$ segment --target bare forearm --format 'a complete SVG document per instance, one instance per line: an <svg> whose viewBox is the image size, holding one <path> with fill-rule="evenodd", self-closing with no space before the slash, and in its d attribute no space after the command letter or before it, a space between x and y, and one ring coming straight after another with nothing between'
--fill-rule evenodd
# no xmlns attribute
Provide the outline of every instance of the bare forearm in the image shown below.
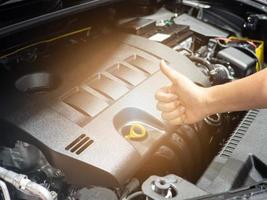
<svg viewBox="0 0 267 200"><path fill-rule="evenodd" d="M267 108L267 68L255 74L245 78L229 83L222 85L215 86L207 89L207 110L208 114L211 114L232 111L247 110L253 108Z"/></svg>
<svg viewBox="0 0 267 200"><path fill-rule="evenodd" d="M263 70L248 77L229 83L208 88L201 87L195 84L189 79L183 75L169 67L163 60L161 63L161 71L171 80L172 84L171 86L167 86L158 90L156 94L156 98L158 101L157 107L160 112L161 110L162 118L171 125L191 124L195 123L212 114L235 111L247 110L253 108L267 108L267 69Z"/></svg>

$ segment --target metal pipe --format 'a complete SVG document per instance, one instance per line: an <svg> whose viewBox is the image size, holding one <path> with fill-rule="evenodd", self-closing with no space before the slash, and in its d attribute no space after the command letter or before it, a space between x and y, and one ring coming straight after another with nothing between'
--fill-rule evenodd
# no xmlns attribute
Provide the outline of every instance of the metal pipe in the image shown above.
<svg viewBox="0 0 267 200"><path fill-rule="evenodd" d="M16 188L24 193L33 195L34 196L38 197L43 200L54 200L54 199L49 191L44 187L30 180L27 176L22 174L18 174L10 170L0 167L0 178L16 187Z"/></svg>
<svg viewBox="0 0 267 200"><path fill-rule="evenodd" d="M27 191L28 191L34 195L39 197L44 200L52 200L54 199L49 191L44 187L39 184L36 183L31 181L27 185Z"/></svg>
<svg viewBox="0 0 267 200"><path fill-rule="evenodd" d="M0 187L2 191L4 198L4 200L11 200L9 192L5 182L4 183L1 179L0 181Z"/></svg>

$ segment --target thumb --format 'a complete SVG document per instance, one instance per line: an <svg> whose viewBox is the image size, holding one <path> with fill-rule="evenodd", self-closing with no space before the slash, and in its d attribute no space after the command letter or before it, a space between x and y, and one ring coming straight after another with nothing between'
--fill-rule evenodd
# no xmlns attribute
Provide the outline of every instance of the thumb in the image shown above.
<svg viewBox="0 0 267 200"><path fill-rule="evenodd" d="M160 68L162 72L165 76L167 76L168 80L169 78L170 80L174 85L178 85L183 81L184 77L184 76L170 67L168 66L164 60L162 60L160 64Z"/></svg>

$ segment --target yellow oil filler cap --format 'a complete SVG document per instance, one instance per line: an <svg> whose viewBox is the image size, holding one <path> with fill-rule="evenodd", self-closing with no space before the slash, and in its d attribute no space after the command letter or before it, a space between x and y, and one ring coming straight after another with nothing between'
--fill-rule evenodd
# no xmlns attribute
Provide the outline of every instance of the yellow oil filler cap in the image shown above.
<svg viewBox="0 0 267 200"><path fill-rule="evenodd" d="M144 126L140 124L136 123L134 124L132 124L130 128L129 132L126 136L125 134L125 138L129 139L134 140L144 139L147 135L147 132Z"/></svg>

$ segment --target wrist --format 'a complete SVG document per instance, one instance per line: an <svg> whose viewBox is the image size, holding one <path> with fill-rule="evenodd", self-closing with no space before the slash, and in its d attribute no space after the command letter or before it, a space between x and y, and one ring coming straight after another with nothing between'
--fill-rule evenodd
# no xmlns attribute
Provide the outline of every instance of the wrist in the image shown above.
<svg viewBox="0 0 267 200"><path fill-rule="evenodd" d="M204 113L205 117L208 116L209 116L218 112L216 108L216 95L214 95L214 88L212 87L208 87L210 88L204 88L204 103L203 101Z"/></svg>

